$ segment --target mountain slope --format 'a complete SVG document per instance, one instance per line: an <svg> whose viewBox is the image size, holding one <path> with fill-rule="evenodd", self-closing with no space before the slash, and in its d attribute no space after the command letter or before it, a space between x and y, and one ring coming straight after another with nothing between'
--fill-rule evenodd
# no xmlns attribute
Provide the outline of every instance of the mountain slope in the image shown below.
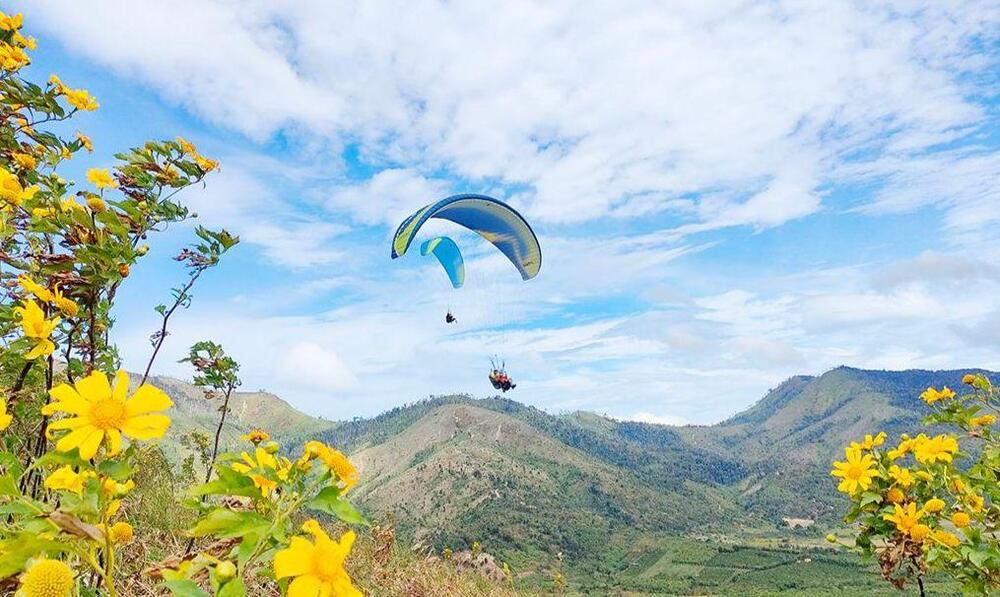
<svg viewBox="0 0 1000 597"><path fill-rule="evenodd" d="M606 546L607 536L633 528L668 533L685 532L696 526L714 520L738 520L743 515L712 486L692 481L682 482L670 490L651 486L626 469L605 463L556 439L514 416L479 406L474 400L449 403L442 401L405 430L382 442L363 447L352 454L364 480L355 497L370 512L392 512L405 528L417 526L417 535L446 543L490 537L494 549L549 548L580 556Z"/></svg>
<svg viewBox="0 0 1000 597"><path fill-rule="evenodd" d="M392 515L400 529L439 546L463 547L479 539L504 556L548 561L560 551L588 564L593 572L611 574L628 559L628 547L635 540L681 534L693 535L762 533L789 537L783 518L816 520L816 526L795 534L822 537L823 527L839 525L843 502L829 476L829 465L849 442L883 429L892 435L917 429L927 410L917 395L929 385L958 387L964 371L869 371L840 367L816 377L796 376L782 383L749 409L717 425L674 427L615 420L589 413L555 415L503 398L477 400L464 396L437 397L394 409L376 417L334 423L311 419L270 394L240 394L234 398L232 420L224 435L229 441L252 425L265 428L293 449L310 435L346 450L362 471L362 483L353 491L356 502L374 519ZM204 400L197 389L174 380L156 379L178 402L178 432L194 428L214 431L215 405Z"/></svg>

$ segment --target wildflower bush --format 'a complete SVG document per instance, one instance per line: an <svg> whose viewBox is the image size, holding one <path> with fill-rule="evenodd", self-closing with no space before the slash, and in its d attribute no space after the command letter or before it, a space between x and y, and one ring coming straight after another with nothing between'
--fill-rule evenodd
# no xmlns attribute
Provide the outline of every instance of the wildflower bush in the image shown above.
<svg viewBox="0 0 1000 597"><path fill-rule="evenodd" d="M1000 409L1000 390L983 374L968 374L962 380L968 391L960 397L952 388L928 388L920 397L934 410L923 423L954 430L950 433L903 435L897 444L889 446L885 432L870 436L845 448L845 460L835 463L831 474L840 479L838 489L850 496L851 506L845 521L856 524L855 550L878 559L884 578L899 589L915 580L923 594L924 576L935 571L952 576L966 592L985 593L1000 588L1000 539L997 535L1000 519L998 475L1000 471L1000 439L995 426ZM979 453L975 458L962 450L963 446Z"/></svg>
<svg viewBox="0 0 1000 597"><path fill-rule="evenodd" d="M192 538L187 550L162 561L122 562L123 549L146 531L127 515L127 505L148 462L148 443L164 436L171 424L169 396L147 380L166 338L171 318L191 303L191 289L203 273L215 266L239 240L224 230L196 229L197 240L175 257L189 275L166 303L155 307L162 323L151 337L151 355L141 377L124 372L110 334L116 293L149 249L148 239L167 226L193 217L176 198L179 192L201 182L219 166L185 139L151 142L118 154L114 167L90 169L82 186L60 176L60 166L80 151L94 151L92 140L79 131L66 139L67 121L100 105L86 90L71 87L54 75L41 86L22 76L36 42L22 33L22 16L0 14L0 402L0 593L27 597L122 596L127 570L143 570L175 595L240 596L267 586L294 597L359 595L343 566L355 537L350 530L335 539L305 512L355 525L365 523L344 496L359 478L344 454L319 442L308 442L294 461L281 455L281 447L260 430L245 437L247 449L240 454L219 452L217 433L204 483L191 488L186 501L196 521L192 528L176 530ZM196 368L196 382L220 400L220 430L233 392L239 384L237 364L212 342L194 345L187 360Z"/></svg>

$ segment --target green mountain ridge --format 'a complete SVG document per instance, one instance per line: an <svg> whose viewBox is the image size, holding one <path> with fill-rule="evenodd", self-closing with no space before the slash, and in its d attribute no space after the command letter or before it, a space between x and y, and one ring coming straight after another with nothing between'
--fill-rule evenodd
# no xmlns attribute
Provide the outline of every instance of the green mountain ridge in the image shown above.
<svg viewBox="0 0 1000 597"><path fill-rule="evenodd" d="M309 418L270 393L237 394L224 438L231 443L251 426L265 428L294 452L307 437L317 438L348 452L361 471L362 482L353 491L353 499L372 520L392 519L402 533L432 546L459 549L478 541L529 575L543 575L561 552L574 564L580 585L597 591L631 582L638 588L663 587L667 566L653 557L678 537L711 542L721 558L727 541L768 541L819 546L826 531L838 527L845 503L829 474L830 464L850 441L883 430L892 436L918 429L928 410L918 396L928 385L958 387L966 371L873 371L840 367L818 376L795 376L778 385L748 409L716 425L669 426L618 420L586 412L554 414L501 397L440 396L399 407L372 418L333 422ZM195 387L159 377L155 382L176 398L179 414L176 434L194 428L214 431L217 403L206 401ZM698 591L710 586L692 576L683 591ZM795 553L774 554L778 561L799 561ZM807 527L788 529L787 518Z"/></svg>

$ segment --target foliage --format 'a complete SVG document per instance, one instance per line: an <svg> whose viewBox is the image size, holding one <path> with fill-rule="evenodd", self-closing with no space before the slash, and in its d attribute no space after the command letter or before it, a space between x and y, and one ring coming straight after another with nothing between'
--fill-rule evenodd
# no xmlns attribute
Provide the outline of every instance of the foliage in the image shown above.
<svg viewBox="0 0 1000 597"><path fill-rule="evenodd" d="M297 462L276 455L280 446L253 435L253 454L217 453L218 437L210 457L206 438L190 437L190 442L217 471L217 477L190 490L188 518L164 505L174 502L180 481L159 449L147 442L162 438L171 424L172 401L166 393L146 381L168 334L170 317L191 304L194 283L240 240L226 231L196 227L197 241L174 258L186 268L188 280L173 291L172 301L156 307L162 323L151 339L153 350L141 379L133 385L110 338L116 292L149 250L147 239L156 232L193 216L175 197L219 167L187 140L152 141L119 154L115 167L89 169L86 187L79 188L59 174L60 165L81 150L94 151L91 139L79 132L70 140L46 128L100 106L86 90L71 88L54 75L42 86L20 75L37 43L21 33L23 17L0 14L0 343L0 538L0 589L17 589L24 597L107 596L130 594L143 568L153 569L167 589L179 595L243 596L263 582L295 596L310 586L335 588L339 595L358 594L344 568L353 532L334 543L315 520L303 525L315 543L295 534L304 509L357 526L365 522L343 496L358 480L353 466L342 454L324 444L309 441ZM197 369L196 384L225 397L219 416L224 419L228 397L239 384L237 363L210 341L194 345L188 359ZM136 549L136 539L177 532L176 524L192 523L189 536L211 542L157 563L155 549ZM307 543L319 551L312 569L281 567L282 553L304 554ZM335 544L339 560L327 558Z"/></svg>
<svg viewBox="0 0 1000 597"><path fill-rule="evenodd" d="M854 547L863 554L877 556L884 578L899 589L914 579L923 589L924 577L931 571L943 572L962 584L964 591L984 593L1000 588L1000 540L997 536L1000 492L997 475L1000 470L1000 437L994 431L1000 409L1000 392L983 373L967 374L962 381L970 390L961 396L946 386L940 390L929 386L920 397L934 411L924 419L925 425L946 426L965 435L963 443L977 445L979 454L976 459L961 451L958 438L954 433L902 435L897 445L885 448L886 433L870 436L845 448L845 461L834 463L833 475L841 478L838 488L852 499L845 521L858 525Z"/></svg>

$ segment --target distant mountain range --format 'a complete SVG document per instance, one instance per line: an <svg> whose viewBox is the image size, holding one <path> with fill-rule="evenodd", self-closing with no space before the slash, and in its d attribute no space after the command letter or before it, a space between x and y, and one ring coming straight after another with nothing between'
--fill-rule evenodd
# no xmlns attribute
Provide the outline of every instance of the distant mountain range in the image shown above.
<svg viewBox="0 0 1000 597"><path fill-rule="evenodd" d="M892 436L917 429L928 410L918 396L928 385L960 387L962 375L970 371L871 371L840 367L817 377L796 376L777 386L747 410L717 425L676 427L616 420L586 412L554 415L506 398L474 399L463 396L443 396L399 407L373 418L331 423L304 415L269 393L239 393L224 437L231 442L249 427L263 427L292 446L312 436L347 450L361 471L362 482L354 491L354 500L373 518L391 517L400 528L427 543L460 547L478 539L496 552L525 561L561 552L574 559L612 568L606 553L650 536L788 536L809 539L836 525L845 505L827 471L847 443L884 429ZM205 400L196 388L168 377L153 380L174 397L178 411L172 437L194 429L214 432L217 404ZM789 522L810 528L791 531Z"/></svg>

